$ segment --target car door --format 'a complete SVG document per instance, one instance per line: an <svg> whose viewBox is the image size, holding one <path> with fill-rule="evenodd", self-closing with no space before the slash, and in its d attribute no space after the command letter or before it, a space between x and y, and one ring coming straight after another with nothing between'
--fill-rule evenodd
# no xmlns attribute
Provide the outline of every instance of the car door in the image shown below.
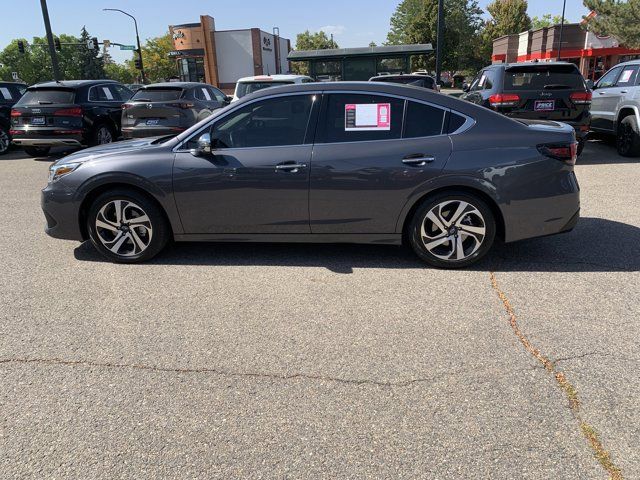
<svg viewBox="0 0 640 480"><path fill-rule="evenodd" d="M210 125L197 132L177 150L174 165L173 183L175 199L186 234L221 234L310 233L308 204L309 170L318 99L317 95L306 93L277 96L266 99L259 99L243 105L212 121ZM190 151L202 133L210 133L213 151L210 155L194 156Z"/></svg>
<svg viewBox="0 0 640 480"><path fill-rule="evenodd" d="M595 86L592 97L591 112L591 128L595 130L608 131L613 131L616 112L616 108L619 98L619 93L614 86L622 70L622 66L617 66L608 71L598 82Z"/></svg>
<svg viewBox="0 0 640 480"><path fill-rule="evenodd" d="M325 96L314 149L311 169L309 206L311 230L314 234L337 233L343 234L394 233L399 215L405 203L415 189L439 173L445 164L451 152L451 144L447 134L442 134L446 111L438 106L408 100L405 122L405 98L365 93L332 93Z"/></svg>
<svg viewBox="0 0 640 480"><path fill-rule="evenodd" d="M615 84L609 89L610 95L610 100L613 107L614 115L612 119L611 129L615 131L617 127L615 123L617 118L618 113L627 99L634 96L635 91L636 79L638 74L639 66L637 65L627 65L622 67Z"/></svg>

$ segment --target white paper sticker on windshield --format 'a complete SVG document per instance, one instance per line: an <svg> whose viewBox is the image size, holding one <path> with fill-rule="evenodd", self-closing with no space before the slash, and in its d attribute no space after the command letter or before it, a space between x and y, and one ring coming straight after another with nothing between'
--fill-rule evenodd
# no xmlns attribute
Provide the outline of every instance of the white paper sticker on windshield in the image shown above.
<svg viewBox="0 0 640 480"><path fill-rule="evenodd" d="M108 100L112 100L114 99L113 95L108 87L102 87L102 89Z"/></svg>
<svg viewBox="0 0 640 480"><path fill-rule="evenodd" d="M211 97L208 90L205 88L203 88L201 89L207 101L211 101Z"/></svg>
<svg viewBox="0 0 640 480"><path fill-rule="evenodd" d="M379 104L349 104L345 105L345 131L360 131L383 130L390 130L391 126L391 105L388 103L383 103Z"/></svg>
<svg viewBox="0 0 640 480"><path fill-rule="evenodd" d="M4 99L9 100L12 98L9 89L5 87L0 87L0 94Z"/></svg>
<svg viewBox="0 0 640 480"><path fill-rule="evenodd" d="M634 71L634 69L629 69L623 71L618 82L623 83L628 83Z"/></svg>

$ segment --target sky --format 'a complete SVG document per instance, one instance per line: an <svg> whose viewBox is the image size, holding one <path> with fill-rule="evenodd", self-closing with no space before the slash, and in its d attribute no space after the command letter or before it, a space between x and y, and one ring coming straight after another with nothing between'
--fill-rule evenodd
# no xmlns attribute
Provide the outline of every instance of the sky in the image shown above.
<svg viewBox="0 0 640 480"><path fill-rule="evenodd" d="M258 28L271 32L274 26L279 27L281 36L295 41L295 35L308 29L312 31L323 30L334 35L340 47L353 47L366 46L372 41L382 45L389 29L389 20L400 0L270 0L244 0L236 2L211 0L47 0L53 33L79 34L83 24L92 36L124 44L135 44L135 33L132 19L116 12L103 12L102 8L118 8L129 12L137 18L141 39L163 35L168 29L168 25L197 22L201 14L209 14L216 19L216 29L222 30L231 29ZM0 51L13 39L21 37L30 39L34 36L45 36L39 0L11 0L3 9L0 32ZM541 16L547 13L560 15L562 10L562 0L529 0L529 16ZM579 21L586 12L581 0L566 0L566 17L571 21ZM131 54L112 47L110 51L116 62L131 58ZM479 0L480 7L484 9L491 0Z"/></svg>

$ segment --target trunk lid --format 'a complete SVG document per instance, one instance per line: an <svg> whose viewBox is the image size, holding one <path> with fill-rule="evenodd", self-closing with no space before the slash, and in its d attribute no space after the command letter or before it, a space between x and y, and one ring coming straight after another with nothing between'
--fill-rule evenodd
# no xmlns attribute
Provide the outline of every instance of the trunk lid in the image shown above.
<svg viewBox="0 0 640 480"><path fill-rule="evenodd" d="M137 91L130 101L123 105L123 126L129 127L144 126L181 126L188 110L193 107L193 102L183 98L185 91L181 88L166 88L143 88Z"/></svg>
<svg viewBox="0 0 640 480"><path fill-rule="evenodd" d="M63 128L82 127L83 108L75 103L75 90L66 88L49 88L30 88L16 104L11 111L12 125L16 127L24 126L37 127L58 127Z"/></svg>

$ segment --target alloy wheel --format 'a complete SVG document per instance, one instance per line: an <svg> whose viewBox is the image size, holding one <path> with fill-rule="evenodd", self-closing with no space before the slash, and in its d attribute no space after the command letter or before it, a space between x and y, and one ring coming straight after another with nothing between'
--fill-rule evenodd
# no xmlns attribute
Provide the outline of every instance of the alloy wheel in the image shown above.
<svg viewBox="0 0 640 480"><path fill-rule="evenodd" d="M111 132L108 127L104 126L102 126L98 129L97 134L97 142L99 145L111 143L113 142L113 137Z"/></svg>
<svg viewBox="0 0 640 480"><path fill-rule="evenodd" d="M631 127L632 126L625 124L620 125L618 140L618 147L620 151L627 151L630 147L633 141L633 137L635 133Z"/></svg>
<svg viewBox="0 0 640 480"><path fill-rule="evenodd" d="M4 153L9 149L10 143L9 135L8 134L4 129L0 128L0 154Z"/></svg>
<svg viewBox="0 0 640 480"><path fill-rule="evenodd" d="M151 222L146 212L135 203L123 199L109 201L97 212L95 223L97 236L103 246L116 255L127 257L138 255L147 249L152 239L153 231Z"/></svg>
<svg viewBox="0 0 640 480"><path fill-rule="evenodd" d="M476 207L469 203L461 200L448 200L434 206L428 211L421 224L420 237L425 248L433 255L441 260L456 261L465 260L476 252L481 246L487 233L485 220L481 212Z"/></svg>

